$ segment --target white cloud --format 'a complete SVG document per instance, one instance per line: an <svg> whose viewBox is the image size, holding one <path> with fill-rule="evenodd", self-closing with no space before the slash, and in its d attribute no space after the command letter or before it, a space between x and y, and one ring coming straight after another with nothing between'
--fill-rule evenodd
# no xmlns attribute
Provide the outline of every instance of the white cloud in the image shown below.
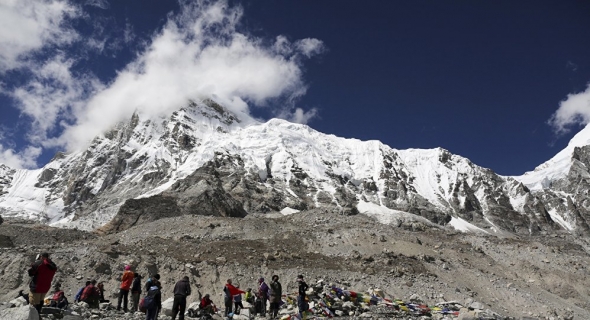
<svg viewBox="0 0 590 320"><path fill-rule="evenodd" d="M300 53L277 50L276 46L265 46L262 40L237 31L237 26L242 16L242 9L238 7L229 7L225 1L214 2L206 1L182 1L182 11L177 16L171 16L161 32L157 33L137 59L126 67L107 88L92 97L84 108L73 109L76 124L67 128L59 141L70 148L82 147L96 135L110 128L117 122L127 118L135 111L148 115L165 114L193 99L210 96L215 96L235 111L247 111L248 103L263 106L276 99L283 97L290 101L304 94L306 90L300 65ZM296 43L298 50L308 56L320 51L322 44L320 40L307 39ZM291 118L306 123L317 111L295 110ZM278 37L277 42L283 42L285 47L291 47L285 37Z"/></svg>
<svg viewBox="0 0 590 320"><path fill-rule="evenodd" d="M297 123L306 124L312 119L318 117L318 110L314 108L307 111L297 107L294 111L286 110L279 114L279 117Z"/></svg>
<svg viewBox="0 0 590 320"><path fill-rule="evenodd" d="M56 0L1 0L0 5L0 72L21 67L26 55L49 44L58 44L71 43L77 39L78 34L65 23L67 18L78 16L79 12L77 8L66 1Z"/></svg>
<svg viewBox="0 0 590 320"><path fill-rule="evenodd" d="M110 6L109 2L106 0L87 0L85 4L86 5L94 6L100 8L104 10L108 9Z"/></svg>
<svg viewBox="0 0 590 320"><path fill-rule="evenodd" d="M10 95L17 101L17 105L21 112L32 120L31 130L28 134L29 140L36 144L48 144L48 134L55 129L60 120L66 119L76 110L82 108L85 98L88 94L101 88L101 84L93 76L75 77L71 72L71 68L74 61L66 58L62 55L58 55L49 60L36 66L33 78L24 86L16 88Z"/></svg>
<svg viewBox="0 0 590 320"><path fill-rule="evenodd" d="M299 51L304 55L307 57L310 57L314 55L322 53L325 49L325 47L321 41L317 39L311 38L305 38L307 39L303 39L296 42L296 46Z"/></svg>
<svg viewBox="0 0 590 320"><path fill-rule="evenodd" d="M133 26L127 22L122 34L114 37L104 27L106 21L90 20L82 9L65 0L0 0L0 76L5 71L18 68L30 78L23 84L8 86L0 80L0 93L8 95L16 101L15 105L30 122L27 138L31 146L15 150L0 144L0 161L14 167L35 167L35 158L41 154L41 147L65 147L70 150L84 147L92 138L131 116L136 111L147 116L166 114L194 99L212 97L234 111L248 113L250 107L273 107L272 113L294 122L305 123L317 115L317 110L295 109L295 101L307 91L301 67L302 60L324 51L323 43L316 39L305 39L292 42L280 35L271 43L237 30L244 12L240 6L230 7L226 1L180 0L181 10L176 14L169 14L167 23L138 52L137 57L105 85L91 73L81 74L74 71L78 63L94 54L106 54L122 44L135 41ZM74 19L82 19L91 23L91 35L83 37L67 23ZM97 6L104 9L108 1L90 0L84 4ZM31 54L45 50L42 58Z"/></svg>
<svg viewBox="0 0 590 320"><path fill-rule="evenodd" d="M548 122L557 134L563 134L569 132L571 126L578 125L585 125L590 123L590 83L585 91L573 94L569 94L565 100L560 102L559 108L552 116Z"/></svg>
<svg viewBox="0 0 590 320"><path fill-rule="evenodd" d="M16 152L12 149L6 148L0 143L0 163L4 164L12 168L18 169L27 168L36 168L37 166L36 160L43 150L39 147L34 147L30 146L21 152Z"/></svg>

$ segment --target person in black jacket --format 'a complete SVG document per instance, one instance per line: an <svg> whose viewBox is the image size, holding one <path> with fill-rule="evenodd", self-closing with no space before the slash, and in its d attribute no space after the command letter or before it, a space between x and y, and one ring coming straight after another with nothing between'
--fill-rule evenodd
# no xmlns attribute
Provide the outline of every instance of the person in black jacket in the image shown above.
<svg viewBox="0 0 590 320"><path fill-rule="evenodd" d="M139 273L134 273L134 278L131 289L132 299L131 311L134 312L138 311L139 304L140 298L142 291L141 287L142 287L141 281L142 277Z"/></svg>
<svg viewBox="0 0 590 320"><path fill-rule="evenodd" d="M309 310L309 306L306 300L306 291L307 291L309 287L306 283L303 278L303 275L298 275L296 280L298 283L298 294L297 303L299 311L299 315L300 319L303 319L303 312L307 311L308 308Z"/></svg>
<svg viewBox="0 0 590 320"><path fill-rule="evenodd" d="M172 310L173 314L172 316L172 320L175 320L178 313L180 313L179 320L184 320L184 315L186 308L186 297L191 294L191 289L188 276L184 276L183 279L177 282L174 288L174 298Z"/></svg>

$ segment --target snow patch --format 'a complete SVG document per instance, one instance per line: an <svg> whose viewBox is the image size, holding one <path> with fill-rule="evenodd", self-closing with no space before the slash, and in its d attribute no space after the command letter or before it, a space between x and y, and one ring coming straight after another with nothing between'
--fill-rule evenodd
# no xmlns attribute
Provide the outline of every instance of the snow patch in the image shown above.
<svg viewBox="0 0 590 320"><path fill-rule="evenodd" d="M561 217L557 212L558 211L554 208L551 209L547 211L550 216L552 220L556 222L565 229L568 230L572 231L574 229L572 225Z"/></svg>
<svg viewBox="0 0 590 320"><path fill-rule="evenodd" d="M424 223L428 225L434 226L436 225L424 218L407 212L392 209L369 202L361 201L358 202L357 208L360 213L376 219L378 221L383 224L391 224L398 225L404 222L419 222Z"/></svg>
<svg viewBox="0 0 590 320"><path fill-rule="evenodd" d="M485 233L487 234L488 232L472 224L461 218L452 217L450 222L448 224L457 230L463 232L480 233Z"/></svg>
<svg viewBox="0 0 590 320"><path fill-rule="evenodd" d="M288 207L286 207L279 212L284 215L289 215L300 212L300 210L295 209Z"/></svg>

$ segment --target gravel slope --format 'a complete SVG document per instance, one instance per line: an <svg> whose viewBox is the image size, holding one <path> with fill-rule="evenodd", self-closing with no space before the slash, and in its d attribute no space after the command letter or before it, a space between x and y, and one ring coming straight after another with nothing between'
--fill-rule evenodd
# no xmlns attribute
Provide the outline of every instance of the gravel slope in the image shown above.
<svg viewBox="0 0 590 320"><path fill-rule="evenodd" d="M19 289L27 289L26 268L38 252L49 251L60 268L54 280L61 282L70 300L85 280L95 278L106 283L107 295L114 299L118 286L118 279L126 263L132 264L137 272L144 275L157 272L162 275L164 296L171 297L174 282L188 274L195 293L188 299L190 303L197 300L200 294L210 293L217 304L222 305L221 290L226 278L231 278L243 288L254 287L257 277L278 274L287 292L295 291L295 276L303 273L310 283L320 279L359 291L378 287L393 297L408 300L416 296L429 304L453 300L467 304L474 301L481 302L487 308L505 316L554 317L574 314L576 319L590 319L589 245L564 233L555 233L532 238L507 237L503 238L459 233L416 223L403 229L379 223L365 215L343 216L321 210L312 210L287 216L276 214L258 215L252 214L244 218L231 218L188 216L161 219L117 233L101 235L84 231L59 229L8 219L0 228L0 301L6 301L16 296Z"/></svg>

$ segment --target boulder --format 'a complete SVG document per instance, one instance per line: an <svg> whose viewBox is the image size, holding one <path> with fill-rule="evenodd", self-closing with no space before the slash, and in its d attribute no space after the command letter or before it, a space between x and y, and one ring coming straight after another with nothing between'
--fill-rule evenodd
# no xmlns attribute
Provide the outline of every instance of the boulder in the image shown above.
<svg viewBox="0 0 590 320"><path fill-rule="evenodd" d="M485 308L483 304L479 302L473 302L469 307L470 309L479 310L483 310Z"/></svg>
<svg viewBox="0 0 590 320"><path fill-rule="evenodd" d="M21 320L39 320L39 315L36 309L31 306L27 305L19 307L6 309L0 311L0 319Z"/></svg>
<svg viewBox="0 0 590 320"><path fill-rule="evenodd" d="M23 306L28 305L28 302L21 296L17 298L10 301L9 303L14 305L14 307L19 307Z"/></svg>
<svg viewBox="0 0 590 320"><path fill-rule="evenodd" d="M173 306L174 298L168 298L168 299L162 302L162 313L167 316L171 317L173 315L172 310Z"/></svg>
<svg viewBox="0 0 590 320"><path fill-rule="evenodd" d="M479 319L479 318L476 313L472 311L467 311L469 312L460 312L459 316L458 316L457 320L475 320Z"/></svg>

